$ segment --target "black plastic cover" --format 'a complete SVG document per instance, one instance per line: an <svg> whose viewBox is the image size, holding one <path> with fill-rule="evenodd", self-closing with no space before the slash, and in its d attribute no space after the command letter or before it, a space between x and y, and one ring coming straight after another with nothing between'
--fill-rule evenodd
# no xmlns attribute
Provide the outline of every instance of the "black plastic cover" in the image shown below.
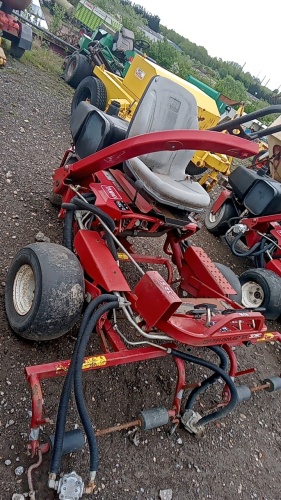
<svg viewBox="0 0 281 500"><path fill-rule="evenodd" d="M259 178L253 185L247 193L244 199L244 204L247 209L254 215L258 216L267 215L271 215L276 214L281 212L281 187L280 183L271 179L267 177L268 178Z"/></svg>
<svg viewBox="0 0 281 500"><path fill-rule="evenodd" d="M82 100L71 115L71 122L70 126L71 132L75 146L76 153L80 158L84 158L100 150L125 138L128 126L128 122L118 117L109 115Z"/></svg>

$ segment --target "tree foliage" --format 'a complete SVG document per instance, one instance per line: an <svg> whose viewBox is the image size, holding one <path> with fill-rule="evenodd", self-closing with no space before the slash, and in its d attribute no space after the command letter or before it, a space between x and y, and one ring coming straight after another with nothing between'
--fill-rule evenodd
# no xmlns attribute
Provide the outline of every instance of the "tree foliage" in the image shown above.
<svg viewBox="0 0 281 500"><path fill-rule="evenodd" d="M157 33L159 32L160 23L160 19L159 16L151 14L150 12L147 12L145 8L139 4L133 3L129 0L121 0L122 5L129 5L135 12L138 15L145 19L146 19L148 27Z"/></svg>
<svg viewBox="0 0 281 500"><path fill-rule="evenodd" d="M147 52L149 56L155 60L160 65L171 72L185 79L190 71L191 67L190 60L178 51L166 40L162 41L156 42L150 44L150 48Z"/></svg>
<svg viewBox="0 0 281 500"><path fill-rule="evenodd" d="M247 99L247 92L245 87L242 82L235 80L232 76L228 75L226 77L222 79L217 82L214 88L219 92L232 99L239 102L244 101Z"/></svg>

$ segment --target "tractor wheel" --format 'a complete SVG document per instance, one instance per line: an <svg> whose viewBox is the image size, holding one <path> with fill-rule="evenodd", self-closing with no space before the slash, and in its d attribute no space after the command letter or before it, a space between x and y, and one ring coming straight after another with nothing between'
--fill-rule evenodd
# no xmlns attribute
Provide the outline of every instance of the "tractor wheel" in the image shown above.
<svg viewBox="0 0 281 500"><path fill-rule="evenodd" d="M221 273L226 279L232 287L236 292L236 294L233 294L229 295L229 298L234 301L240 304L242 303L242 288L238 277L229 267L224 265L220 263L214 263L215 265Z"/></svg>
<svg viewBox="0 0 281 500"><path fill-rule="evenodd" d="M76 89L82 80L92 74L92 68L88 61L87 56L83 55L78 52L74 52L68 59L66 65L63 76L65 82L75 89Z"/></svg>
<svg viewBox="0 0 281 500"><path fill-rule="evenodd" d="M19 59L24 55L25 49L19 47L17 42L13 41L12 40L11 45L10 53L14 58Z"/></svg>
<svg viewBox="0 0 281 500"><path fill-rule="evenodd" d="M35 243L22 248L14 258L9 269L6 280L5 303L7 318L12 329L20 336L26 339L38 341L43 341L58 338L70 330L79 319L84 300L84 281L83 272L77 257L69 250L57 244L51 243Z"/></svg>
<svg viewBox="0 0 281 500"><path fill-rule="evenodd" d="M265 308L265 312L263 313L266 319L275 320L280 316L281 310L281 277L280 277L272 271L265 269L260 268L256 269L252 269L242 273L239 279L242 287L242 303L245 308L256 308L261 307Z"/></svg>
<svg viewBox="0 0 281 500"><path fill-rule="evenodd" d="M106 88L103 82L96 78L92 76L88 76L81 81L77 88L73 97L71 108L71 114L73 112L81 101L87 101L101 110L104 111L106 106L107 100L107 95Z"/></svg>
<svg viewBox="0 0 281 500"><path fill-rule="evenodd" d="M226 200L219 210L214 215L212 212L212 208L215 202L213 202L207 210L205 218L205 225L209 232L217 236L224 235L229 227L228 224L229 219L237 216L237 212L233 204L230 200Z"/></svg>
<svg viewBox="0 0 281 500"><path fill-rule="evenodd" d="M185 172L187 175L196 176L202 174L207 170L207 167L203 168L198 167L191 161L190 161L187 166L185 170Z"/></svg>

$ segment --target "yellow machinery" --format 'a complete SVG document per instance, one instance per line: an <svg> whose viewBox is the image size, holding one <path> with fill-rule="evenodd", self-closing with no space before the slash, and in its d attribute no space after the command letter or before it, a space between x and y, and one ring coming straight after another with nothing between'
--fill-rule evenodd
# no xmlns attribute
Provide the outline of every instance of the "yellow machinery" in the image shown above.
<svg viewBox="0 0 281 500"><path fill-rule="evenodd" d="M6 58L3 48L1 46L1 36L0 38L0 67L5 66L6 64Z"/></svg>
<svg viewBox="0 0 281 500"><path fill-rule="evenodd" d="M135 110L138 103L151 79L157 75L164 76L186 88L195 96L198 108L198 119L200 129L208 129L216 125L220 119L220 115L215 101L208 96L198 88L147 59L137 54L134 58L128 71L124 78L118 76L105 70L103 66L95 66L94 71L95 76L104 83L107 93L107 106L114 100L121 104L119 115L126 119L130 120Z"/></svg>

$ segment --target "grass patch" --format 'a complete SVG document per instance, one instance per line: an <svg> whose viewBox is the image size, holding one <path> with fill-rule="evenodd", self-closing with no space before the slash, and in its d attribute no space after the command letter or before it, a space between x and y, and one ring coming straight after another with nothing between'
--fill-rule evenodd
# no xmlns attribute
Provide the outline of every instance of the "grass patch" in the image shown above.
<svg viewBox="0 0 281 500"><path fill-rule="evenodd" d="M34 38L32 45L32 50L25 52L21 60L23 63L27 62L31 64L41 70L57 75L61 75L62 71L62 67L63 59L51 50L46 43L41 41L37 38Z"/></svg>
<svg viewBox="0 0 281 500"><path fill-rule="evenodd" d="M9 50L10 50L11 43L7 40L3 38L1 38L1 42L0 44L3 49L5 52Z"/></svg>

